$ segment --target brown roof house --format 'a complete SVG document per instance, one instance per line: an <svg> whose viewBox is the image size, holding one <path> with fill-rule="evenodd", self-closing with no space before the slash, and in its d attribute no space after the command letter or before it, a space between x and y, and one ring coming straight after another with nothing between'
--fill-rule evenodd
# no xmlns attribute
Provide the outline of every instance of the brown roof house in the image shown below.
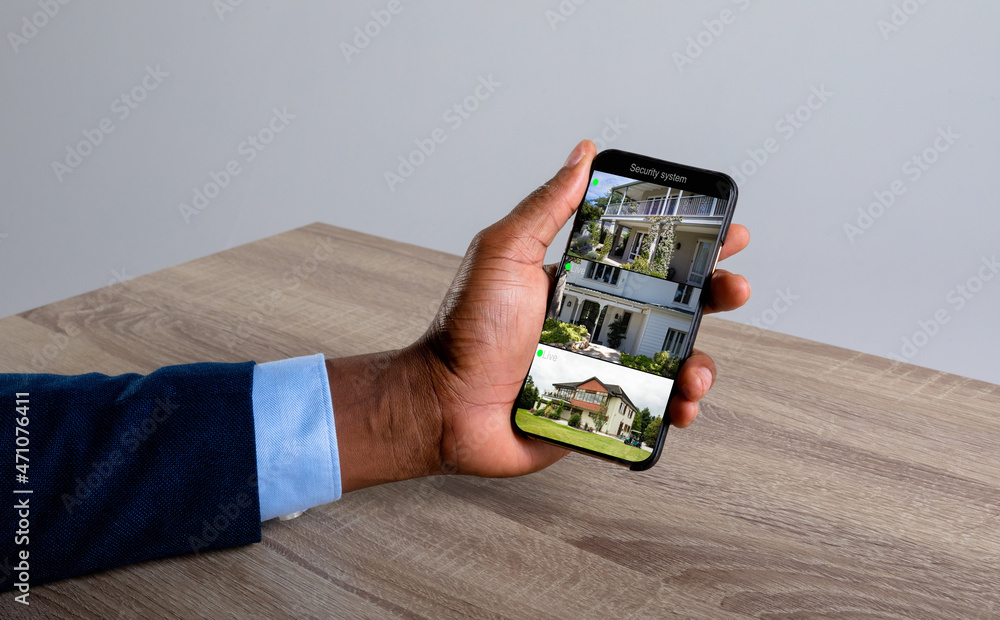
<svg viewBox="0 0 1000 620"><path fill-rule="evenodd" d="M567 419L574 413L581 414L581 426L588 424L593 427L598 428L592 415L600 411L602 405L607 407L608 420L598 431L614 436L629 433L638 409L619 385L604 383L595 376L583 381L553 384L555 397L564 401L568 404L562 411L562 419Z"/></svg>

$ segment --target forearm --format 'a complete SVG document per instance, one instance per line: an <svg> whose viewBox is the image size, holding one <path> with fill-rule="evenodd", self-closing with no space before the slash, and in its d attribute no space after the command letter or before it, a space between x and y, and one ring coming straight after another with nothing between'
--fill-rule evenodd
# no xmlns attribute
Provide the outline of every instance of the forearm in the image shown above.
<svg viewBox="0 0 1000 620"><path fill-rule="evenodd" d="M166 367L146 375L58 375L0 374L0 402L12 410L19 399L24 407L24 426L9 424L0 429L0 445L8 455L21 448L25 464L16 479L13 459L0 488L11 500L3 511L0 557L16 558L29 553L31 585L155 558L245 544L261 540L251 394L253 362L238 364L194 364ZM13 573L0 571L0 591L11 590ZM15 539L14 528L27 530L23 539Z"/></svg>

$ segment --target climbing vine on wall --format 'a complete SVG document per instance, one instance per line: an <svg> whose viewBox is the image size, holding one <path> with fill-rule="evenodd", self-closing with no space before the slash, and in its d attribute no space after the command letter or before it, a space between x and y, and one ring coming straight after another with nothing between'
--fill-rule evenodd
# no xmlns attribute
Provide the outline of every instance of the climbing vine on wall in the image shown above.
<svg viewBox="0 0 1000 620"><path fill-rule="evenodd" d="M650 229L644 237L640 255L646 257L646 263L645 268L634 266L632 270L665 278L675 249L675 231L677 223L682 220L682 216L659 216L647 216L644 220L651 223ZM655 247L650 247L655 241Z"/></svg>

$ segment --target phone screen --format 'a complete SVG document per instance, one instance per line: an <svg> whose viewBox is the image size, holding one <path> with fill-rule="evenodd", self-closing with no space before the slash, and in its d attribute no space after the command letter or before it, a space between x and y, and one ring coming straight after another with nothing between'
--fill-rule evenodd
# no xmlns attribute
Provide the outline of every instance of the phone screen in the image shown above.
<svg viewBox="0 0 1000 620"><path fill-rule="evenodd" d="M512 422L522 433L641 469L651 466L658 457L669 422L667 407L679 367L690 354L703 309L703 292L714 266L736 199L736 185L725 175L617 151L604 151L595 158L587 191L574 219L567 248L564 252L536 353L512 413Z"/></svg>

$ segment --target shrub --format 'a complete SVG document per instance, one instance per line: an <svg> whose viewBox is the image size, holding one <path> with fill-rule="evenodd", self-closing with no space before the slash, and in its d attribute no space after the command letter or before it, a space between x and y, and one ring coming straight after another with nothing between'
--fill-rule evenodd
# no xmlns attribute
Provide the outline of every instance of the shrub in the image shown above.
<svg viewBox="0 0 1000 620"><path fill-rule="evenodd" d="M568 421L569 426L576 428L579 428L582 417L580 413L574 412L570 417Z"/></svg>
<svg viewBox="0 0 1000 620"><path fill-rule="evenodd" d="M653 360L647 356L643 355L633 355L622 353L620 356L620 361L623 366L647 372L654 372L654 367Z"/></svg>
<svg viewBox="0 0 1000 620"><path fill-rule="evenodd" d="M624 313L614 320L609 327L607 338L609 346L616 349L620 346L626 335L627 329L624 318Z"/></svg>
<svg viewBox="0 0 1000 620"><path fill-rule="evenodd" d="M584 258L589 260L598 261L602 259L602 258L599 252L591 250L584 254Z"/></svg>
<svg viewBox="0 0 1000 620"><path fill-rule="evenodd" d="M623 366L663 376L672 379L676 378L676 374L680 364L680 360L679 356L671 355L669 351L662 351L656 353L652 359L644 355L631 355L623 353L620 356L620 361Z"/></svg>
<svg viewBox="0 0 1000 620"><path fill-rule="evenodd" d="M609 418L606 405L602 405L597 412L590 412L590 417L595 421L595 430L601 433Z"/></svg>
<svg viewBox="0 0 1000 620"><path fill-rule="evenodd" d="M549 412L547 417L552 420L556 420L561 418L561 408L557 408L559 409L554 409Z"/></svg>
<svg viewBox="0 0 1000 620"><path fill-rule="evenodd" d="M563 322L556 319L549 318L545 320L539 342L551 344L553 343L562 344L567 344L571 342L583 341L589 339L589 332L585 327Z"/></svg>
<svg viewBox="0 0 1000 620"><path fill-rule="evenodd" d="M573 241L570 247L571 249L580 255L584 255L585 254L593 249L593 245L586 239L582 237L580 237Z"/></svg>
<svg viewBox="0 0 1000 620"><path fill-rule="evenodd" d="M646 259L642 256L637 256L633 261L622 266L621 268L640 273L648 274L648 264Z"/></svg>

